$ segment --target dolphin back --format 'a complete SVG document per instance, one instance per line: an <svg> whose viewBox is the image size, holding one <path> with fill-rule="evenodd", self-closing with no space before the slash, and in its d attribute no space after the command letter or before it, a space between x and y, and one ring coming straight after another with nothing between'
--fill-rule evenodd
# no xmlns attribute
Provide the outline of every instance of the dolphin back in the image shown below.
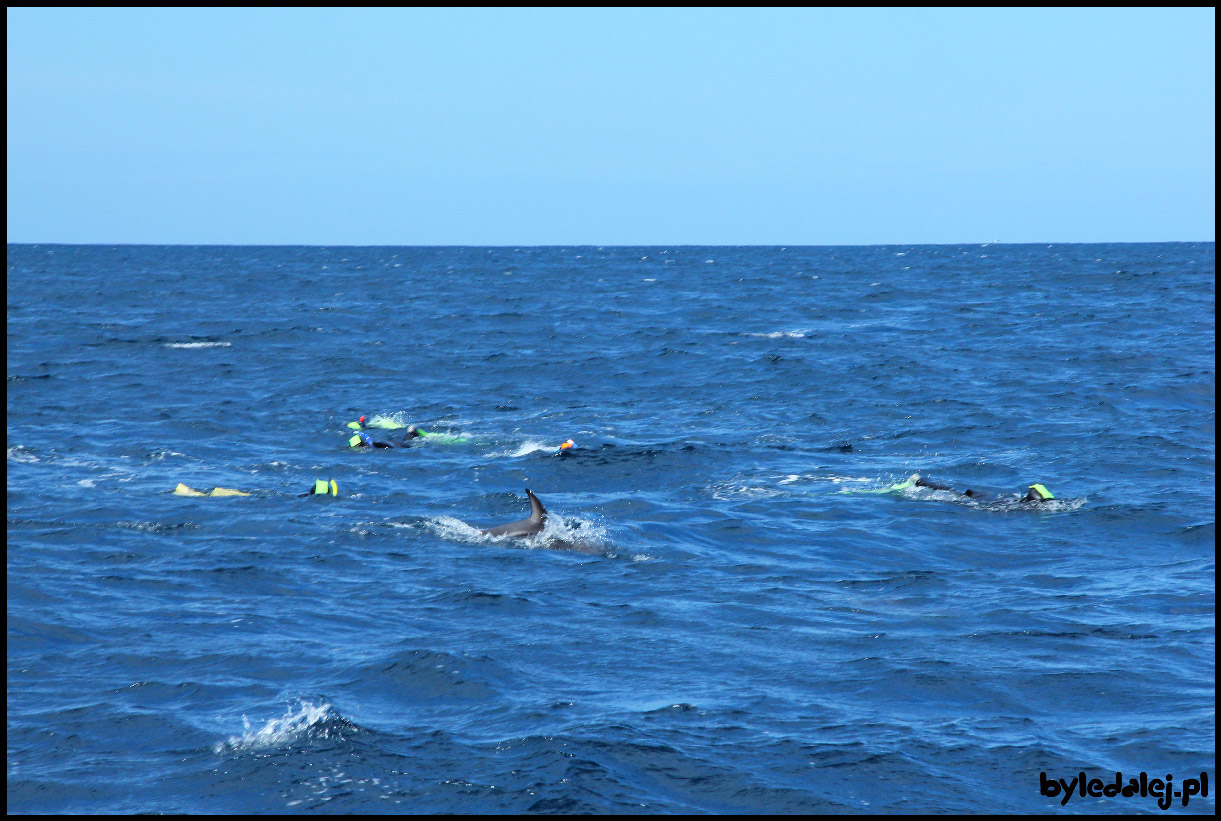
<svg viewBox="0 0 1221 821"><path fill-rule="evenodd" d="M533 535L542 531L545 524L547 512L538 498L527 487L526 492L531 502L531 514L529 518L501 525L481 531L484 535L497 536L523 537Z"/></svg>

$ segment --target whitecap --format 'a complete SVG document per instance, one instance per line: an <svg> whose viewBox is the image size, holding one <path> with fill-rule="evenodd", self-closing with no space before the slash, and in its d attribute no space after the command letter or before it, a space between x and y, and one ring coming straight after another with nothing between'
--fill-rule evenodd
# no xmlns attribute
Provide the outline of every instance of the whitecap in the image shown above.
<svg viewBox="0 0 1221 821"><path fill-rule="evenodd" d="M738 499L756 499L773 497L783 495L788 492L774 488L760 486L720 484L711 488L713 498L722 501L728 501Z"/></svg>
<svg viewBox="0 0 1221 821"><path fill-rule="evenodd" d="M558 450L558 444L552 443L547 443L535 440L529 440L514 448L490 454L493 457L519 457L539 452L550 452Z"/></svg>
<svg viewBox="0 0 1221 821"><path fill-rule="evenodd" d="M406 418L404 412L398 412L388 415L373 415L367 422L364 427L391 430L401 429L407 427Z"/></svg>
<svg viewBox="0 0 1221 821"><path fill-rule="evenodd" d="M20 463L35 463L41 461L33 452L21 445L12 446L7 449L7 460Z"/></svg>
<svg viewBox="0 0 1221 821"><path fill-rule="evenodd" d="M228 751L246 751L288 746L307 737L316 729L324 738L329 737L328 722L332 715L331 706L324 702L317 704L303 699L295 706L290 706L284 717L270 720L256 730L247 717L243 714L244 733L240 736L232 736L225 742L216 745L214 750L218 755Z"/></svg>
<svg viewBox="0 0 1221 821"><path fill-rule="evenodd" d="M483 534L480 529L474 527L459 519L449 516L427 518L422 524L438 536L450 540L471 543L489 541L490 537Z"/></svg>

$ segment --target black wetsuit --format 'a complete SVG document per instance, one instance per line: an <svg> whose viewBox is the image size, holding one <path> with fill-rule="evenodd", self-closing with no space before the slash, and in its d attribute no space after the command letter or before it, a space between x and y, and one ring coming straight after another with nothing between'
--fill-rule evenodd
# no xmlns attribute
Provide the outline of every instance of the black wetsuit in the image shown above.
<svg viewBox="0 0 1221 821"><path fill-rule="evenodd" d="M1003 501L997 499L995 495L971 489L968 489L960 494L974 501ZM958 493L955 489L947 485L922 478L916 480L915 486ZM1020 503L1041 503L1053 500L1049 498L1045 499L1032 487L1028 491L1025 497L1016 501Z"/></svg>
<svg viewBox="0 0 1221 821"><path fill-rule="evenodd" d="M349 439L349 446L356 448L364 448L368 447L381 448L392 448L396 446L388 443L375 441L367 434L363 433L358 433L352 438L359 440L353 444Z"/></svg>

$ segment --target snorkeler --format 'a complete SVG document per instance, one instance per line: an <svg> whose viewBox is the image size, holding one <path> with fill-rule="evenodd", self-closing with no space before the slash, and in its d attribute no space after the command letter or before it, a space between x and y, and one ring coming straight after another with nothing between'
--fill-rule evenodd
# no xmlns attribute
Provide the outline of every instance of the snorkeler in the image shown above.
<svg viewBox="0 0 1221 821"><path fill-rule="evenodd" d="M461 444L469 442L469 438L450 434L423 431L415 425L410 425L407 429L407 439L424 438L442 444Z"/></svg>
<svg viewBox="0 0 1221 821"><path fill-rule="evenodd" d="M330 495L336 497L338 496L338 491L337 484L333 479L329 480L317 479L313 487L305 493L297 495L303 497L314 495Z"/></svg>
<svg viewBox="0 0 1221 821"><path fill-rule="evenodd" d="M890 489L899 490L913 486L958 493L955 489L947 485L920 477L918 473L914 475L906 481ZM1037 504L1054 500L1054 495L1042 484L1036 483L1029 486L1026 495L1017 501L1021 503L1033 503ZM994 495L970 489L958 494L975 501L986 501L997 500Z"/></svg>
<svg viewBox="0 0 1221 821"><path fill-rule="evenodd" d="M349 438L348 443L351 448L392 448L395 446L388 443L375 441L367 434L362 432L358 432Z"/></svg>

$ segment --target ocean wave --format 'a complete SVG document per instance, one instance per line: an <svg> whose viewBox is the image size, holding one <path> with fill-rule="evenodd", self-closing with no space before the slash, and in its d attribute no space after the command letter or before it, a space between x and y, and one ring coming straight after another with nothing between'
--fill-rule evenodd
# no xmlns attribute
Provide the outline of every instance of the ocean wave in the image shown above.
<svg viewBox="0 0 1221 821"><path fill-rule="evenodd" d="M358 727L339 713L328 702L302 699L290 705L282 717L271 719L256 727L246 716L242 716L244 730L240 736L232 736L228 739L215 745L214 752L219 755L283 748L299 747L318 740L346 740L360 731Z"/></svg>
<svg viewBox="0 0 1221 821"><path fill-rule="evenodd" d="M41 461L39 457L32 449L22 445L15 445L7 447L7 460L11 462L30 464L37 463Z"/></svg>

